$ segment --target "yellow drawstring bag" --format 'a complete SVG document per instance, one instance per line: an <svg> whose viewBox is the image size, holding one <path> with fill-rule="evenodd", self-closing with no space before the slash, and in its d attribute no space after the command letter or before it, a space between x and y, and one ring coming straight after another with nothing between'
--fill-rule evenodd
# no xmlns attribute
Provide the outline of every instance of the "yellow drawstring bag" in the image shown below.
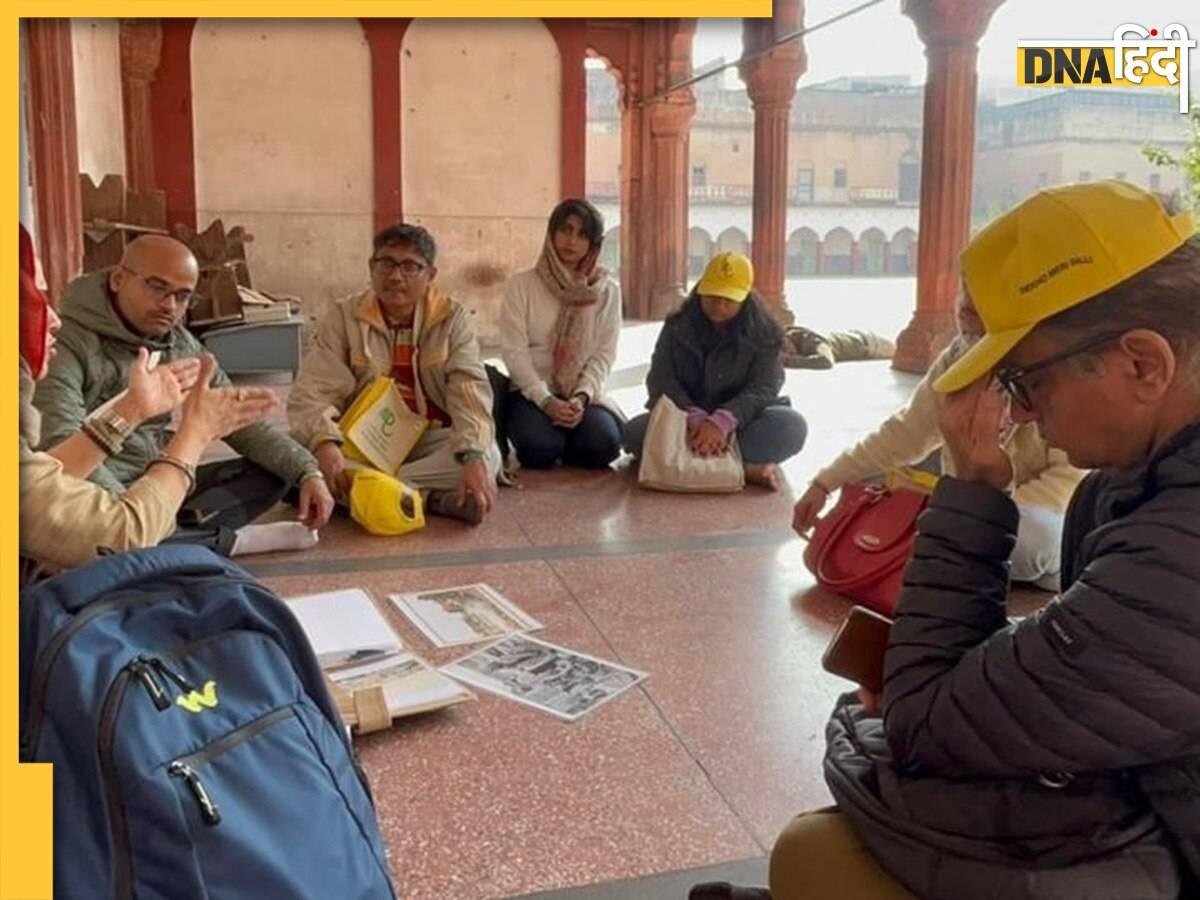
<svg viewBox="0 0 1200 900"><path fill-rule="evenodd" d="M352 518L371 534L386 536L402 535L422 528L425 524L422 498L418 492L392 476L374 469L356 469L352 474L349 505Z"/></svg>

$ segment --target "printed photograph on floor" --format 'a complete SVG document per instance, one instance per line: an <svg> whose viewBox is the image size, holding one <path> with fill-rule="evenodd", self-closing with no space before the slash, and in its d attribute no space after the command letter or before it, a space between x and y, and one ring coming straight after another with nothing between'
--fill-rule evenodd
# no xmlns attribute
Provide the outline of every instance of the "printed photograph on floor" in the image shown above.
<svg viewBox="0 0 1200 900"><path fill-rule="evenodd" d="M509 633L534 631L542 628L542 624L525 613L497 591L486 584L480 583L417 593L391 595L391 602L438 648L488 641Z"/></svg>
<svg viewBox="0 0 1200 900"><path fill-rule="evenodd" d="M644 673L522 635L513 635L443 668L443 672L471 685L572 721L594 710L647 677Z"/></svg>

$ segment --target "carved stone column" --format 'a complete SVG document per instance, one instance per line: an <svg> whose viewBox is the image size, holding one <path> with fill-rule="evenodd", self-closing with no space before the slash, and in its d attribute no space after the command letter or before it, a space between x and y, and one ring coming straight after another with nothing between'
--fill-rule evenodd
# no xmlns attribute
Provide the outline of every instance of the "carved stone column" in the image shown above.
<svg viewBox="0 0 1200 900"><path fill-rule="evenodd" d="M66 284L81 271L82 263L82 218L74 90L73 57L70 19L24 19L26 34L29 114L28 118L39 251L51 300L56 302Z"/></svg>
<svg viewBox="0 0 1200 900"><path fill-rule="evenodd" d="M917 264L917 307L912 320L898 338L893 368L923 373L956 331L953 307L960 289L959 255L969 239L977 86L977 44L991 17L1004 0L903 0L902 11L914 21L926 49L928 71L924 97L923 142Z"/></svg>
<svg viewBox="0 0 1200 900"><path fill-rule="evenodd" d="M642 211L637 214L642 223L641 238L650 250L646 286L650 318L664 318L680 304L687 292L688 184L690 125L695 113L695 104L689 93L686 98L660 101L646 107L644 134L649 133L650 138L646 153Z"/></svg>
<svg viewBox="0 0 1200 900"><path fill-rule="evenodd" d="M754 110L754 181L751 250L756 289L778 320L790 325L795 318L787 307L785 291L788 189L788 147L790 112L797 81L808 65L801 40L795 40L743 65L740 71ZM776 0L773 19L745 19L743 25L743 49L747 54L766 47L780 37L802 27L803 3L799 0Z"/></svg>
<svg viewBox="0 0 1200 900"><path fill-rule="evenodd" d="M127 18L120 21L119 38L120 46L126 168L125 174L127 188L138 193L150 192L157 188L154 164L154 136L151 103L151 86L157 75L162 49L162 30L160 20L147 18Z"/></svg>

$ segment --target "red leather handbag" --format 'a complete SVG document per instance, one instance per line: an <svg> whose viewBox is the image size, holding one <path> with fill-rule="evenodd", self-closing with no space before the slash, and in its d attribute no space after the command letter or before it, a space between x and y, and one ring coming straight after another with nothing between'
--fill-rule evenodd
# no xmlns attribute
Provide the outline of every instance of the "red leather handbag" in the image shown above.
<svg viewBox="0 0 1200 900"><path fill-rule="evenodd" d="M916 520L930 499L926 493L904 488L891 489L848 484L842 487L838 503L828 514L817 521L804 556L805 564L823 587L851 598L865 606L887 615L893 615L898 600L904 572L916 537Z"/></svg>

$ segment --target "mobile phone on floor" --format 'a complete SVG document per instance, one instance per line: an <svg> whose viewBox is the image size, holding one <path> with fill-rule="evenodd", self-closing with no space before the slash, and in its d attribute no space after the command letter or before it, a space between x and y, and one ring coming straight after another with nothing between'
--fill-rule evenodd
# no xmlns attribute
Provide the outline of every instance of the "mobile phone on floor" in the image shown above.
<svg viewBox="0 0 1200 900"><path fill-rule="evenodd" d="M822 657L822 666L826 671L847 679L876 693L882 692L883 686L884 657L892 623L891 619L860 606L855 606L850 610L831 640Z"/></svg>

